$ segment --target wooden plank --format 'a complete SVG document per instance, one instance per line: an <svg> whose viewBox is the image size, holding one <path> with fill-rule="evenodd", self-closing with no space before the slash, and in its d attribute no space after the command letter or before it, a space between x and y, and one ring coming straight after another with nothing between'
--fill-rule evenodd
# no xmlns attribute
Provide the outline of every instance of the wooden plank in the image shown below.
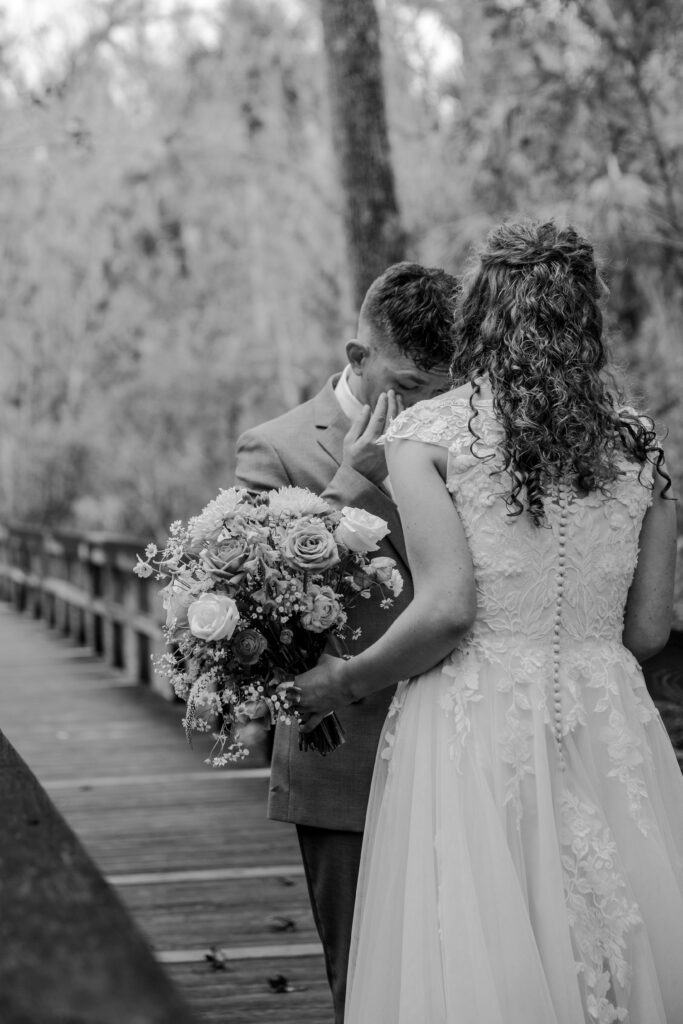
<svg viewBox="0 0 683 1024"><path fill-rule="evenodd" d="M47 790L90 789L102 787L115 787L135 785L158 785L175 784L179 782L224 783L247 779L268 779L270 775L269 768L237 769L224 768L210 771L204 770L200 772L179 772L164 775L94 776L84 778L50 779L43 780L43 785Z"/></svg>
<svg viewBox="0 0 683 1024"><path fill-rule="evenodd" d="M261 960L275 958L279 960L317 956L322 956L322 947L320 943L310 943L298 945L277 945L246 947L235 947L215 946L211 947L221 961L232 961ZM180 949L169 951L156 950L155 957L161 963L170 964L203 963L207 961L207 949Z"/></svg>
<svg viewBox="0 0 683 1024"><path fill-rule="evenodd" d="M292 946L319 942L311 912L304 877L289 876L224 880L217 882L190 882L172 883L162 886L137 885L118 888L118 894L139 922L154 949L207 948L215 944L224 948L260 947L285 941Z"/></svg>
<svg viewBox="0 0 683 1024"><path fill-rule="evenodd" d="M56 804L78 834L106 875L144 872L207 869L297 863L300 858L294 826L271 821L266 818L267 781L258 779L231 782L228 790L223 786L184 781L169 779L164 785L107 787L84 790L56 790L52 794Z"/></svg>
<svg viewBox="0 0 683 1024"><path fill-rule="evenodd" d="M334 1017L322 957L287 959L278 957L270 960L252 960L228 963L226 970L214 970L209 963L167 965L167 971L181 989L203 1024L321 1024L333 1024ZM284 977L296 991L278 993L268 980Z"/></svg>
<svg viewBox="0 0 683 1024"><path fill-rule="evenodd" d="M239 867L223 869L204 869L169 872L159 872L140 874L109 875L107 880L112 884L118 886L145 885L165 885L176 882L211 882L243 879L276 877L286 879L305 874L302 863L285 865Z"/></svg>

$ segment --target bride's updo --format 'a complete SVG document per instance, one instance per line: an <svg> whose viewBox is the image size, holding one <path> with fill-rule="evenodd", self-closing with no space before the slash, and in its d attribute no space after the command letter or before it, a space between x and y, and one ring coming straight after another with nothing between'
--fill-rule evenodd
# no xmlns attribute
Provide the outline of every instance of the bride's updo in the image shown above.
<svg viewBox="0 0 683 1024"><path fill-rule="evenodd" d="M652 421L624 408L624 398L608 370L599 297L606 290L599 277L592 245L571 227L559 228L553 223L522 222L503 225L493 231L464 283L452 375L459 381L469 380L474 386L472 408L476 410L477 380L488 374L496 414L506 434L502 447L505 467L512 480L506 500L510 514L519 515L526 507L537 525L543 522L543 498L554 481L570 481L583 492L606 491L619 473L619 455L644 465L650 461L668 482ZM476 439L476 414L470 419L470 429Z"/></svg>

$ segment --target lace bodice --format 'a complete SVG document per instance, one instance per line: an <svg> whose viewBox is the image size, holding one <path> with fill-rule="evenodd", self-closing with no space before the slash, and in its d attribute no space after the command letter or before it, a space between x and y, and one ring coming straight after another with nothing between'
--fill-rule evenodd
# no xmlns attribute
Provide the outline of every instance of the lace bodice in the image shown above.
<svg viewBox="0 0 683 1024"><path fill-rule="evenodd" d="M504 499L509 481L505 473L496 473L502 466L498 448L503 431L493 415L492 400L483 394L473 400L477 414L472 424L480 439L474 443L468 424L472 414L468 398L460 389L408 409L391 424L386 436L387 441L409 438L448 448L447 484L463 523L473 558L478 598L478 614L470 642L499 645L536 642L564 645L566 641L621 643L625 602L637 560L639 530L652 495L639 465L623 460L621 476L610 487L609 497L598 492L580 496L569 486L560 486L546 503L546 526L536 527L528 514L509 517Z"/></svg>

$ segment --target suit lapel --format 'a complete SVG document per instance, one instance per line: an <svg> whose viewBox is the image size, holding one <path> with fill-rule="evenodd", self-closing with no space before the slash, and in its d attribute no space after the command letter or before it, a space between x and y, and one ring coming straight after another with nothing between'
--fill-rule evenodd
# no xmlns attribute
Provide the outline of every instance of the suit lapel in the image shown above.
<svg viewBox="0 0 683 1024"><path fill-rule="evenodd" d="M343 441L351 423L343 412L334 395L334 388L340 376L338 373L328 380L324 388L315 398L315 420L317 441L337 465L341 464L343 452Z"/></svg>
<svg viewBox="0 0 683 1024"><path fill-rule="evenodd" d="M318 443L331 458L337 466L341 465L343 454L343 443L350 424L334 395L334 388L340 376L338 373L330 379L315 399L315 420ZM407 570L408 563L404 537L396 504L386 491L368 482L367 486L368 498L366 510L386 520L390 530L389 535L383 543L394 548Z"/></svg>

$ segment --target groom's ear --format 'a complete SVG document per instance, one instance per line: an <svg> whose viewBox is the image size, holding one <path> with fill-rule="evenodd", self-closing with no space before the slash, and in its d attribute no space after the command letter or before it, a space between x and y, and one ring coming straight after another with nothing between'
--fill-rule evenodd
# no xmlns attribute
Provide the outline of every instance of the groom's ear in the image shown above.
<svg viewBox="0 0 683 1024"><path fill-rule="evenodd" d="M369 347L363 344L357 339L352 339L346 343L345 349L348 361L354 374L362 375L363 366L369 354Z"/></svg>

